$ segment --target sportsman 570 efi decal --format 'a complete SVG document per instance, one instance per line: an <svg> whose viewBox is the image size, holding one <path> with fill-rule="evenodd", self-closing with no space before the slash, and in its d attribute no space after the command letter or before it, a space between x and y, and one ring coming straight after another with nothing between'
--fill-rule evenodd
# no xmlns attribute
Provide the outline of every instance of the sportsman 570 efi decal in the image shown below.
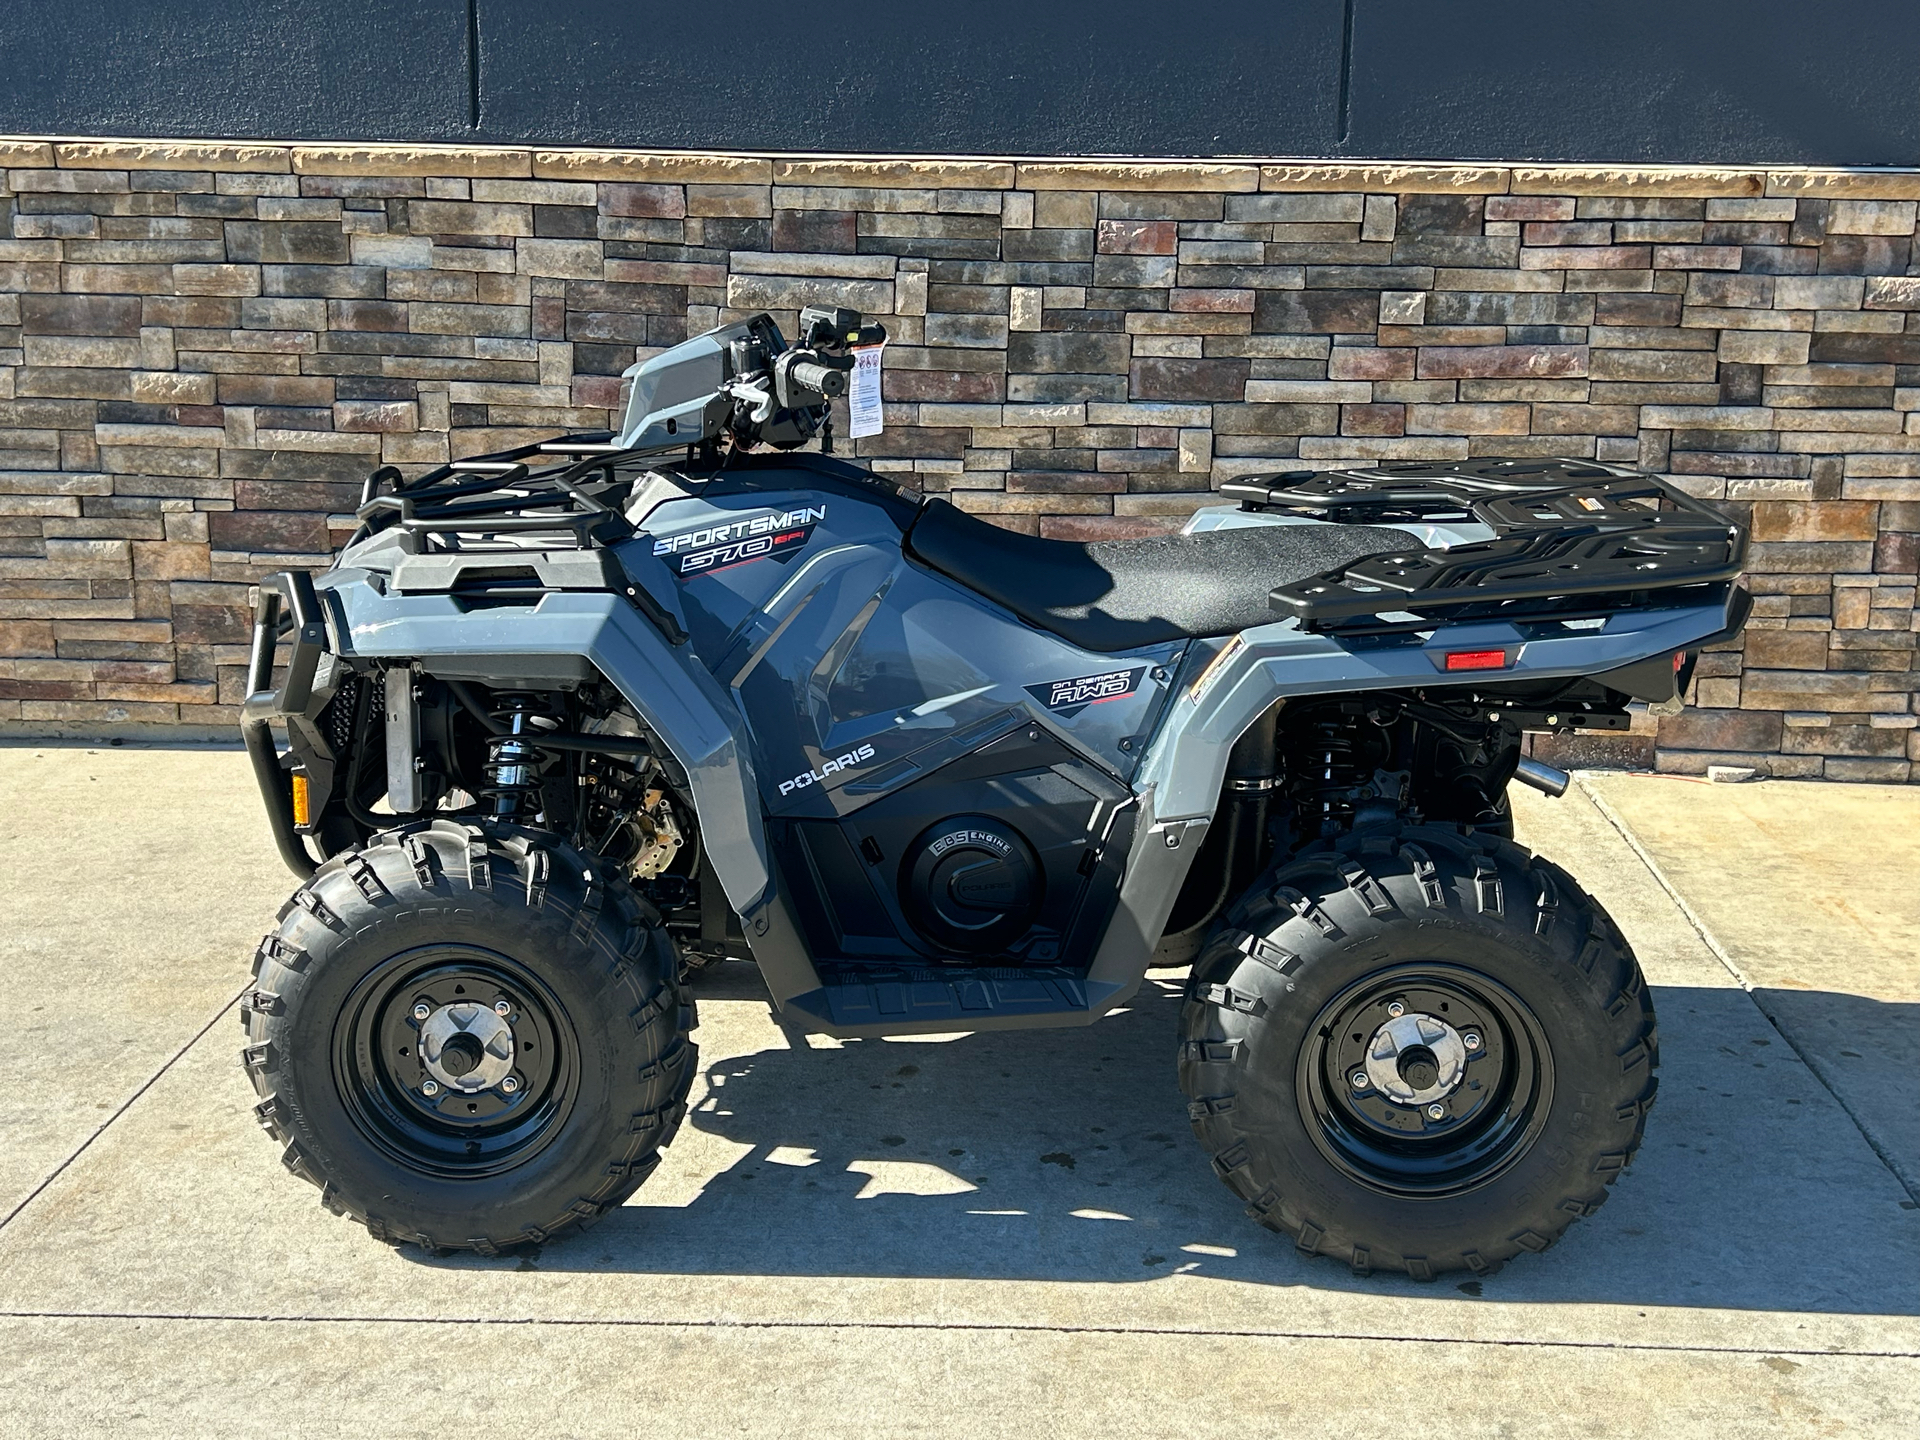
<svg viewBox="0 0 1920 1440"><path fill-rule="evenodd" d="M788 562L803 549L818 523L827 516L825 504L760 514L737 520L729 520L655 540L652 553L668 559L676 575L682 578L705 571L717 570L762 559Z"/></svg>

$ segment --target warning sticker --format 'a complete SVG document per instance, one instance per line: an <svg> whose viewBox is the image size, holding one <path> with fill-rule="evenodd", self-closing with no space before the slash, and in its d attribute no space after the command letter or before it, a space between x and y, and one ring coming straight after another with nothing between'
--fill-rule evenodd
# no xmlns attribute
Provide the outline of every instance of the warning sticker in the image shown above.
<svg viewBox="0 0 1920 1440"><path fill-rule="evenodd" d="M853 352L855 361L849 390L850 438L858 439L880 434L885 426L881 389L881 357L886 344L882 344L856 347Z"/></svg>

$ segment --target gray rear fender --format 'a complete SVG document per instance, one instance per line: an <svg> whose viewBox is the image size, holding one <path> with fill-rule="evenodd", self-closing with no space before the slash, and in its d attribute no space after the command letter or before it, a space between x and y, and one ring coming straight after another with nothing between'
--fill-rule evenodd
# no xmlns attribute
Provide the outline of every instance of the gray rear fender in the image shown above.
<svg viewBox="0 0 1920 1440"><path fill-rule="evenodd" d="M1176 678L1175 693L1134 781L1143 815L1113 924L1098 951L1090 978L1131 987L1142 977L1218 805L1233 744L1262 716L1287 698L1445 685L1444 655L1449 651L1504 648L1515 656L1495 683L1596 676L1697 645L1727 628L1730 604L1719 603L1616 613L1597 629L1551 631L1542 624L1480 623L1441 627L1424 644L1415 636L1389 643L1346 641L1301 630L1292 621L1251 628L1230 639L1195 643Z"/></svg>
<svg viewBox="0 0 1920 1440"><path fill-rule="evenodd" d="M1515 657L1505 669L1475 677L1488 684L1600 676L1640 661L1696 646L1727 627L1728 604L1720 603L1616 613L1598 628L1543 634L1544 624L1476 623L1442 627L1424 644L1415 637L1394 643L1342 642L1283 623L1252 628L1229 640L1196 645L1178 677L1175 697L1146 755L1135 789L1153 792L1158 825L1205 822L1213 815L1233 742L1276 702L1292 697L1459 685L1463 677L1447 675L1444 656L1456 650L1506 649Z"/></svg>

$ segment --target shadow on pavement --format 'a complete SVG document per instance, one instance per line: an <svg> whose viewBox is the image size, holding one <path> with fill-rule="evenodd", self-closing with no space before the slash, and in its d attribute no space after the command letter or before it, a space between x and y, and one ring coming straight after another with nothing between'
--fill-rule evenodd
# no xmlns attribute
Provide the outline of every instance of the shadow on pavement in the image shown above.
<svg viewBox="0 0 1920 1440"><path fill-rule="evenodd" d="M1912 1077L1920 1072L1920 1003L1883 1001L1854 993L1758 986L1751 997L1769 1019L1807 1059L1813 1069L1851 1111L1889 1168L1901 1179L1911 1200L1920 1201L1920 1110Z"/></svg>
<svg viewBox="0 0 1920 1440"><path fill-rule="evenodd" d="M1604 1209L1541 1257L1525 1257L1485 1283L1458 1276L1428 1287L1397 1277L1355 1278L1336 1262L1299 1256L1287 1240L1258 1228L1214 1174L1189 1130L1172 1071L1178 983L1150 981L1130 1010L1087 1029L978 1034L943 1042L862 1041L831 1048L776 1048L714 1062L688 1125L727 1156L689 1201L640 1196L588 1234L546 1248L539 1269L657 1273L1134 1282L1183 1271L1256 1284L1453 1297L1456 1289L1493 1298L1851 1313L1920 1314L1920 1213L1830 1095L1739 989L1668 988L1655 991L1662 1027L1662 1089L1641 1154ZM755 994L752 973L735 966L700 983L702 997ZM1913 1027L1920 1006L1882 1006L1878 1024ZM1840 1010L1874 1003L1830 995Z"/></svg>

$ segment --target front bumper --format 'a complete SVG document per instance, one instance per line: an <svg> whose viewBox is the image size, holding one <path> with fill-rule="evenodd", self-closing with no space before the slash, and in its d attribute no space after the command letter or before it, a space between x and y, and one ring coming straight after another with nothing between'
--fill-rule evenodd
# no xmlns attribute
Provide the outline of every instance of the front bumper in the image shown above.
<svg viewBox="0 0 1920 1440"><path fill-rule="evenodd" d="M307 713L318 662L327 649L327 633L316 589L308 572L292 571L272 575L261 582L254 621L247 682L248 693L242 707L241 732L281 858L302 880L315 873L316 864L296 828L290 772L281 760L270 727L274 719ZM272 684L275 652L283 632L291 631L292 649L280 686Z"/></svg>

